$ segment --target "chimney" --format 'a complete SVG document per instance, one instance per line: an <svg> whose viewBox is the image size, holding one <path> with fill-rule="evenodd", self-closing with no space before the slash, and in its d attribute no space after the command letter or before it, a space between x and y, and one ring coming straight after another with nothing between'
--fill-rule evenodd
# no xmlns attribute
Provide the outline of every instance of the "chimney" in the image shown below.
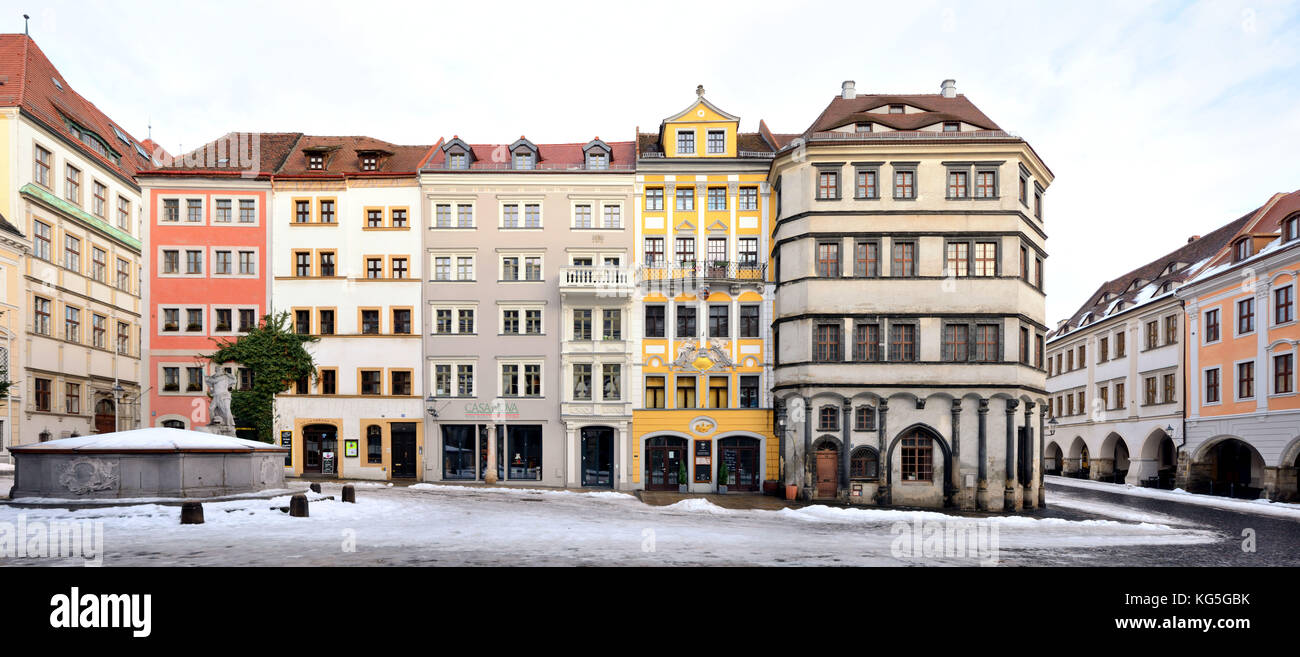
<svg viewBox="0 0 1300 657"><path fill-rule="evenodd" d="M1190 244L1200 239L1202 237L1198 235L1192 235L1187 239L1187 243Z"/></svg>
<svg viewBox="0 0 1300 657"><path fill-rule="evenodd" d="M956 91L955 80L951 79L945 79L941 85L941 95L946 98L956 98Z"/></svg>
<svg viewBox="0 0 1300 657"><path fill-rule="evenodd" d="M855 82L852 80L847 80L842 83L842 92L841 97L846 100L852 100L856 98Z"/></svg>

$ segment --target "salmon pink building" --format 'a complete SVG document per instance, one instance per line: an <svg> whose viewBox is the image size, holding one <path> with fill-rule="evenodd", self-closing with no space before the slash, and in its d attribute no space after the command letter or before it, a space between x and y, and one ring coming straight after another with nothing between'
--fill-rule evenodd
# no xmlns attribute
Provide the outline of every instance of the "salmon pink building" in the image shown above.
<svg viewBox="0 0 1300 657"><path fill-rule="evenodd" d="M139 175L146 212L143 253L145 262L144 339L148 345L145 379L152 383L146 395L144 425L191 429L208 424L206 378L213 368L200 355L213 352L221 338L235 338L254 328L269 309L270 275L268 250L271 202L271 176L302 135L295 133L231 133L192 152ZM238 366L231 371L241 388L251 387L252 373Z"/></svg>

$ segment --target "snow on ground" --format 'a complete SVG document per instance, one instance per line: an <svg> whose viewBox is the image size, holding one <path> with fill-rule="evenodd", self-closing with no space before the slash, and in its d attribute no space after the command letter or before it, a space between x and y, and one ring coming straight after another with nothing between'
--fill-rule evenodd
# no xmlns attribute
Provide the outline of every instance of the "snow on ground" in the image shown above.
<svg viewBox="0 0 1300 657"><path fill-rule="evenodd" d="M1300 520L1300 504L1274 502L1264 499L1246 500L1191 493L1181 489L1169 490L1137 487L1127 484L1118 484L1055 476L1044 477L1048 483L1061 486L1090 489L1130 496L1165 500L1216 508L1226 510Z"/></svg>
<svg viewBox="0 0 1300 657"><path fill-rule="evenodd" d="M179 525L179 508L152 504L75 510L0 506L0 527L25 515L27 522L84 519L104 522L105 565L744 565L971 565L987 559L987 553L916 558L895 551L900 535L946 522L958 528L995 529L1000 564L1026 564L1039 559L1029 552L1076 552L1115 546L1201 544L1222 540L1216 532L1155 522L1152 516L1141 522L1004 516L965 519L934 512L816 506L776 511L723 509L703 499L689 499L669 506L651 507L624 493L427 485L357 489L357 505L338 501L338 484L325 483L322 495L313 495L309 518L292 518L277 508L288 504L288 497L204 503L205 525ZM46 565L54 560L22 559L14 563Z"/></svg>

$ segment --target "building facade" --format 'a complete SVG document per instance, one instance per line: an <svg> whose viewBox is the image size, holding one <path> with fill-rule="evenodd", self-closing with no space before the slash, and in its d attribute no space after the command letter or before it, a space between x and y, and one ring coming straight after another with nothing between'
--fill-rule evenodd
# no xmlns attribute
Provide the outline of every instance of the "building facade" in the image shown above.
<svg viewBox="0 0 1300 657"><path fill-rule="evenodd" d="M634 403L630 471L632 487L650 490L712 492L723 486L735 491L760 491L764 482L777 480L780 469L778 442L773 431L771 395L771 345L767 328L771 321L773 285L768 265L769 237L773 207L767 176L773 156L787 136L772 135L761 122L759 133L740 133L740 119L709 102L700 87L695 100L685 109L662 121L656 133L638 133L635 227L637 281L632 329L636 342L633 352Z"/></svg>
<svg viewBox="0 0 1300 657"><path fill-rule="evenodd" d="M1300 192L1276 195L1251 215L1232 241L1216 252L1207 269L1176 291L1185 306L1188 359L1184 384L1187 390L1186 437L1181 446L1178 485L1189 491L1284 501L1298 500L1296 467L1300 466L1300 397L1297 393L1297 347L1300 343L1296 300L1300 277Z"/></svg>
<svg viewBox="0 0 1300 657"><path fill-rule="evenodd" d="M147 376L151 384L145 398L144 414L146 425L193 429L209 424L207 380L214 367L202 356L216 350L218 340L235 339L256 327L270 308L269 242L272 175L302 135L295 133L230 133L193 152L138 174L147 211L143 241L146 282L143 298L146 310ZM234 365L231 372L245 386L251 383L248 372Z"/></svg>
<svg viewBox="0 0 1300 657"><path fill-rule="evenodd" d="M1175 294L1177 288L1206 269L1212 256L1224 248L1246 224L1249 214L1204 236L1192 236L1184 246L1123 275L1102 284L1072 316L1060 322L1048 337L1047 360L1050 423L1044 466L1047 473L1109 481L1174 488L1179 450L1174 439L1182 436L1186 395L1184 383L1187 346L1182 302Z"/></svg>
<svg viewBox="0 0 1300 657"><path fill-rule="evenodd" d="M635 160L631 142L606 142L597 138L585 143L536 144L523 137L510 144L470 144L456 137L438 144L421 171L422 210L425 214L424 255L427 272L422 313L426 324L423 375L428 391L430 451L426 453L426 479L437 481L483 481L516 484L626 488L631 409L628 392L631 231L628 225Z"/></svg>
<svg viewBox="0 0 1300 657"><path fill-rule="evenodd" d="M275 427L281 444L291 447L290 467L295 475L364 479L423 478L424 468L423 378L419 375L422 323L421 282L424 272L420 250L421 203L417 172L430 146L401 146L366 137L301 136L271 180L271 304L273 312L288 311L296 331L320 338L308 347L318 366L316 377L297 381L288 392L277 396Z"/></svg>
<svg viewBox="0 0 1300 657"><path fill-rule="evenodd" d="M777 426L787 436L785 482L801 487L803 497L871 504L1011 510L1041 505L1042 416L1045 409L1043 264L1046 257L1042 196L1054 177L1027 142L1003 131L945 80L939 95L860 95L849 81L799 140L778 152L770 174L776 202L772 260L776 273L774 390L782 413Z"/></svg>
<svg viewBox="0 0 1300 657"><path fill-rule="evenodd" d="M0 186L0 212L30 240L31 252L20 261L21 289L6 299L5 313L23 314L24 329L8 336L22 371L11 370L11 411L20 427L8 438L10 445L137 427L139 423L139 399L145 374L141 370L141 193L133 174L151 164L145 146L74 90L34 42L25 35L4 35L0 37L0 73L7 81L0 90L0 141L3 145L4 184Z"/></svg>

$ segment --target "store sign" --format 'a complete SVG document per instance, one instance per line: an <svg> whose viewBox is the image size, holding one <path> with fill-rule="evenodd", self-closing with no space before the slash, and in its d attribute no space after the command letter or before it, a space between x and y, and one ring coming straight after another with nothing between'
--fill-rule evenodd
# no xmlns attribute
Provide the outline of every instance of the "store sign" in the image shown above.
<svg viewBox="0 0 1300 657"><path fill-rule="evenodd" d="M345 439L344 443L345 449L345 457L352 458L359 456L359 439Z"/></svg>
<svg viewBox="0 0 1300 657"><path fill-rule="evenodd" d="M712 441L708 440L694 440L695 448L694 460L695 464L695 483L708 483L711 481L712 463Z"/></svg>
<svg viewBox="0 0 1300 657"><path fill-rule="evenodd" d="M322 452L322 473L331 475L336 473L336 453L333 451Z"/></svg>

